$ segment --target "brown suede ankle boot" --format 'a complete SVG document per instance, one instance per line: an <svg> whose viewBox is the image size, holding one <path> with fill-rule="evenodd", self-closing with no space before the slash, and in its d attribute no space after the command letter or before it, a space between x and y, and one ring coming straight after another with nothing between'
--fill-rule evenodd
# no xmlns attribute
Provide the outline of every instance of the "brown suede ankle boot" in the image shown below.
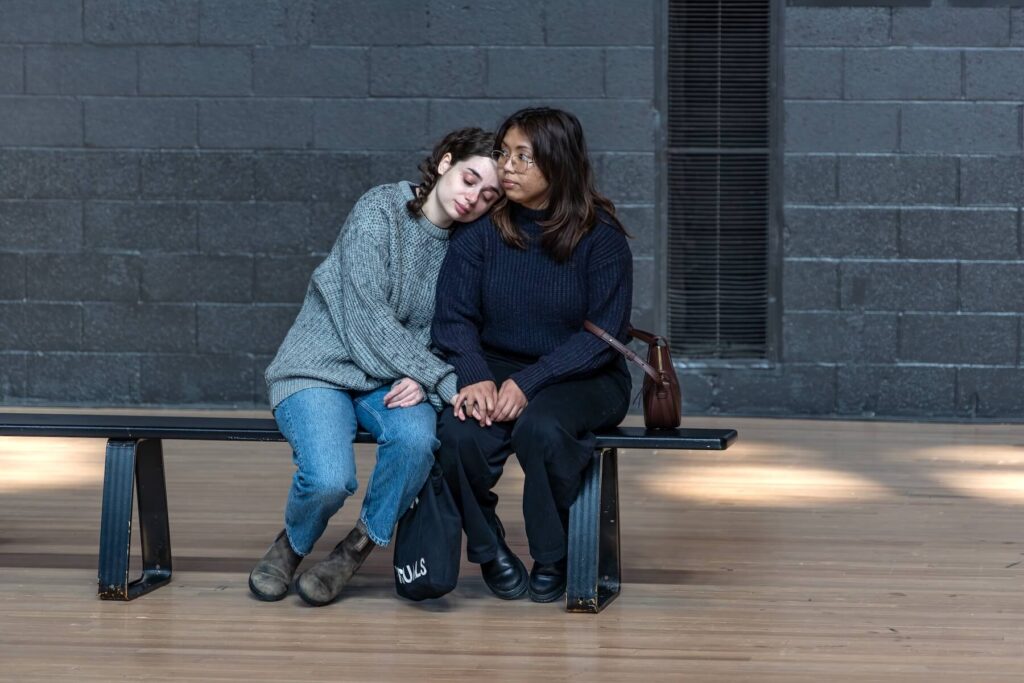
<svg viewBox="0 0 1024 683"><path fill-rule="evenodd" d="M312 606L323 606L335 600L375 546L360 522L331 552L326 558L301 574L296 583L296 589L301 598Z"/></svg>
<svg viewBox="0 0 1024 683"><path fill-rule="evenodd" d="M249 587L252 593L259 599L265 601L278 601L287 595L295 571L302 558L292 549L285 530L281 530L274 542L249 575Z"/></svg>

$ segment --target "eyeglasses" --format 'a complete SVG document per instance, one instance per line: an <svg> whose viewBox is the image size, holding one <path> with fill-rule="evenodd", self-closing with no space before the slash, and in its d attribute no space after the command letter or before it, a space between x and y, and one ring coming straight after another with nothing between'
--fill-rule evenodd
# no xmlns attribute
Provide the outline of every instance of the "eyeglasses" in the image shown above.
<svg viewBox="0 0 1024 683"><path fill-rule="evenodd" d="M491 153L491 157L503 168L511 157L513 171L519 173L525 172L529 167L535 163L533 158L526 154L521 152L513 154L505 149L499 150L495 150Z"/></svg>

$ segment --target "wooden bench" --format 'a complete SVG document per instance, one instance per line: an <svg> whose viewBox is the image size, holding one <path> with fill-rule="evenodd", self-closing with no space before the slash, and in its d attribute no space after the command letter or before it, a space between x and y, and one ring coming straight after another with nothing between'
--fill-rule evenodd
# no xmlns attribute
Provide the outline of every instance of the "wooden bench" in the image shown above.
<svg viewBox="0 0 1024 683"><path fill-rule="evenodd" d="M169 582L172 573L170 535L161 440L285 441L273 419L216 417L183 417L76 414L0 413L0 436L38 436L107 439L100 532L98 592L101 599L130 601ZM621 577L617 449L724 450L738 437L734 429L649 430L624 426L597 434L595 453L585 473L583 486L570 511L566 605L568 611L598 613L620 593ZM133 497L137 496L143 570L141 578L129 580ZM358 432L356 443L375 443L370 433Z"/></svg>

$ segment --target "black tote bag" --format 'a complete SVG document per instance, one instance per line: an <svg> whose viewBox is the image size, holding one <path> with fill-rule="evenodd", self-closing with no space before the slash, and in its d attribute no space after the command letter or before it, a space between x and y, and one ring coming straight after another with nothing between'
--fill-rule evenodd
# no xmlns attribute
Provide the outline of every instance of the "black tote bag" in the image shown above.
<svg viewBox="0 0 1024 683"><path fill-rule="evenodd" d="M435 462L429 476L411 507L405 512L398 524L393 557L395 573L396 591L400 596L416 601L441 597L454 589L457 583L461 556L461 518L440 466Z"/></svg>

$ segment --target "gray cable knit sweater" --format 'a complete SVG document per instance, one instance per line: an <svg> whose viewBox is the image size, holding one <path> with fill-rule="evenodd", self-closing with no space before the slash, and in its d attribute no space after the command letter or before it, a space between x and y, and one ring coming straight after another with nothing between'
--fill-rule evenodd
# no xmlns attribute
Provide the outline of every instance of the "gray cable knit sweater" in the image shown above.
<svg viewBox="0 0 1024 683"><path fill-rule="evenodd" d="M449 231L435 226L424 217L412 217L404 205L414 194L408 182L374 187L360 198L348 217L328 257L315 269L301 310L266 373L272 407L303 388L321 387L369 391L406 376L418 381L430 401L439 411L457 391L455 370L431 352L430 327L434 311L436 279L448 245Z"/></svg>

